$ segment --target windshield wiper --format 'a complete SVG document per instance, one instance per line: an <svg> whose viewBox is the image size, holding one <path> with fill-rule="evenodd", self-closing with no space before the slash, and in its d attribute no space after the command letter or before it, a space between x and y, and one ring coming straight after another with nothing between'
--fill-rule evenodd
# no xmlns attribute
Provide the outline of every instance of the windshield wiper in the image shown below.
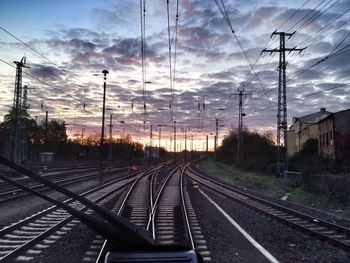
<svg viewBox="0 0 350 263"><path fill-rule="evenodd" d="M95 231L103 236L111 236L107 239L119 240L122 246L126 248L136 248L145 249L150 248L156 244L155 240L151 236L149 232L124 218L111 212L103 207L84 197L76 194L47 180L23 167L16 164L0 156L0 162L16 171L33 179L47 186L52 189L85 205L89 208L94 211L110 223L110 225L96 217L90 216L63 203L55 200L27 187L4 176L0 176L5 180L10 183L41 198L53 203L58 206L66 210L73 215L77 217L84 223L90 226Z"/></svg>
<svg viewBox="0 0 350 263"><path fill-rule="evenodd" d="M109 263L118 262L150 262L175 262L185 262L192 263L203 262L202 257L195 251L185 247L175 246L159 246L149 232L124 218L111 212L103 207L84 197L76 194L47 180L23 167L16 164L0 156L0 163L47 186L52 189L83 204L88 208L94 211L107 221L102 220L94 216L89 215L62 202L53 199L41 193L19 183L9 178L2 174L0 174L1 179L41 198L52 203L65 210L95 231L109 241L113 248L111 251L107 251L103 262Z"/></svg>

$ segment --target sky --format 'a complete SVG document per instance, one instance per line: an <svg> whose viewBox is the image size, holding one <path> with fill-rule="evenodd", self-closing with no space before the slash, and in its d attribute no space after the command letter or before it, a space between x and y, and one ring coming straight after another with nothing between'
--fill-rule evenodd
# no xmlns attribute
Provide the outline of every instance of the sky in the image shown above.
<svg viewBox="0 0 350 263"><path fill-rule="evenodd" d="M251 96L244 97L244 126L254 131L276 133L278 78L279 56L277 52L260 52L264 49L277 50L280 44L278 35L270 36L274 32L296 33L285 41L286 48L306 49L301 52L286 52L288 125L292 124L292 118L302 116L319 111L323 107L332 112L350 108L350 65L349 61L350 49L350 0L307 0L285 1L261 0L217 0L218 4L224 3L234 34L230 29L214 0L178 0L178 21L176 30L176 1L159 0L145 1L144 54L144 63L142 63L140 1L86 1L0 0L0 116L5 115L13 105L14 84L16 71L14 61L26 60L22 83L32 88L28 93L29 114L41 121L48 110L50 118L66 120L69 136L78 136L83 128L86 134L99 134L101 129L103 86L103 70L108 69L106 96L106 125L112 113L114 137L129 134L134 138L146 144L150 143L150 127L153 126L153 145L158 145L159 124L162 131L161 145L169 148L175 120L177 128L178 150L184 147L184 135L186 130L188 139L194 138L194 148L204 149L204 140L208 134L212 149L215 130L215 118L219 119L219 133L220 141L238 122L238 97L234 95L240 89ZM170 45L171 68L169 56L169 41ZM172 114L168 105L172 105ZM186 147L192 147L189 141Z"/></svg>

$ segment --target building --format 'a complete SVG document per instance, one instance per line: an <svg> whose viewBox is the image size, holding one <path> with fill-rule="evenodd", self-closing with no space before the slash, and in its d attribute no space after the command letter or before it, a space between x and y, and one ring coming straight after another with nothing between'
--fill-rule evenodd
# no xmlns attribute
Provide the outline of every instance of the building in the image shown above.
<svg viewBox="0 0 350 263"><path fill-rule="evenodd" d="M154 147L146 146L144 150L145 150L145 158L150 159L159 157L158 156L158 147Z"/></svg>
<svg viewBox="0 0 350 263"><path fill-rule="evenodd" d="M290 127L287 133L288 151L288 156L292 156L296 153L300 151L303 147L307 140L312 139L318 139L319 135L319 122L324 119L331 115L333 113L326 111L326 108L321 108L319 112L314 113L300 117L293 117L293 123Z"/></svg>
<svg viewBox="0 0 350 263"><path fill-rule="evenodd" d="M2 127L0 123L0 156L4 157L5 158L10 159L10 151L11 147L9 138L10 136L10 130L6 127Z"/></svg>
<svg viewBox="0 0 350 263"><path fill-rule="evenodd" d="M318 140L318 152L321 156L330 158L343 160L344 159L350 160L350 109L349 109L331 114L318 122L319 131Z"/></svg>

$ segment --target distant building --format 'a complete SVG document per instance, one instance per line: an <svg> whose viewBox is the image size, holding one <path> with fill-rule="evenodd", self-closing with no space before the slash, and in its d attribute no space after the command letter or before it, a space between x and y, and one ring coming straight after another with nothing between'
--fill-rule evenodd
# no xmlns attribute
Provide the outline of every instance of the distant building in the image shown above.
<svg viewBox="0 0 350 263"><path fill-rule="evenodd" d="M318 154L324 157L328 157L334 159L345 159L350 160L350 108L339 112L333 113L318 122L319 127L318 144Z"/></svg>
<svg viewBox="0 0 350 263"><path fill-rule="evenodd" d="M10 132L8 129L1 127L0 128L0 155L8 159L10 159L10 142L9 138L10 136Z"/></svg>
<svg viewBox="0 0 350 263"><path fill-rule="evenodd" d="M144 150L145 150L145 158L157 158L158 156L158 147L154 147L146 146Z"/></svg>
<svg viewBox="0 0 350 263"><path fill-rule="evenodd" d="M306 115L302 117L293 117L293 123L290 127L287 133L288 151L288 156L292 156L296 153L300 151L303 147L306 141L310 139L318 139L319 135L319 122L324 119L331 115L333 113L326 111L326 108L321 108L320 111L312 114Z"/></svg>

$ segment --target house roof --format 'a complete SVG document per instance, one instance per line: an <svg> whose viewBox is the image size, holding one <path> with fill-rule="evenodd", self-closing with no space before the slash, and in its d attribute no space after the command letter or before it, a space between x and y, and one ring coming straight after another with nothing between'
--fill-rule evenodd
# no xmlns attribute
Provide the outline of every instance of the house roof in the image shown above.
<svg viewBox="0 0 350 263"><path fill-rule="evenodd" d="M326 118L333 113L325 110L321 110L321 111L307 115L300 117L295 119L295 122L299 121L300 122L304 122L312 124L316 123Z"/></svg>
<svg viewBox="0 0 350 263"><path fill-rule="evenodd" d="M350 108L345 110L340 111L330 114L324 118L320 119L318 122L318 123L324 120L333 115L339 115L345 113L343 112L348 112L349 111L350 113Z"/></svg>

